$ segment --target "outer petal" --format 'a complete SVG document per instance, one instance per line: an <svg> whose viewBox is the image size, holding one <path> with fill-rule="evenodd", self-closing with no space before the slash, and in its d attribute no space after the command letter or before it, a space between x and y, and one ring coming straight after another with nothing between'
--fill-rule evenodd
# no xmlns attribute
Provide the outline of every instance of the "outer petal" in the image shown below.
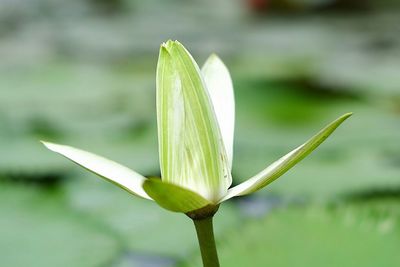
<svg viewBox="0 0 400 267"><path fill-rule="evenodd" d="M230 168L232 167L233 147L234 131L235 109L234 95L232 81L228 69L217 55L212 54L207 60L201 70L211 99L218 122L223 140Z"/></svg>
<svg viewBox="0 0 400 267"><path fill-rule="evenodd" d="M168 210L176 212L180 212L185 213L199 209L212 204L212 203L194 192L173 184L165 183L158 179L150 178L145 181L143 185L144 190L162 207Z"/></svg>
<svg viewBox="0 0 400 267"><path fill-rule="evenodd" d="M143 189L142 185L146 178L124 166L92 153L71 147L42 141L43 144L49 149L64 156L79 165L122 188L128 192L146 199L151 199Z"/></svg>
<svg viewBox="0 0 400 267"><path fill-rule="evenodd" d="M182 45L176 41L169 41L161 46L157 72L157 109L160 161L163 182L175 184L198 193L205 198L215 202L226 194L227 190L231 183L231 178L226 155L216 118L213 108L198 67L194 60Z"/></svg>
<svg viewBox="0 0 400 267"><path fill-rule="evenodd" d="M222 197L221 202L233 197L252 193L264 187L272 182L282 175L304 158L322 143L339 125L352 115L352 113L347 113L337 119L323 129L305 143L273 163L261 172L248 180L228 190L228 194L223 198Z"/></svg>

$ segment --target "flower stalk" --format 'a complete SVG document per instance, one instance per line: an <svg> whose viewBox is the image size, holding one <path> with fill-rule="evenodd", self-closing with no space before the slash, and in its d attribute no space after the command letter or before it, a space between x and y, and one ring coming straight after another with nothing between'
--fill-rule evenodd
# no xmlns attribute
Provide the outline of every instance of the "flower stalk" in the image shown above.
<svg viewBox="0 0 400 267"><path fill-rule="evenodd" d="M196 230L197 235L203 263L203 267L220 267L219 263L216 246L214 235L213 226L213 216L207 218L201 219L195 219L193 220Z"/></svg>

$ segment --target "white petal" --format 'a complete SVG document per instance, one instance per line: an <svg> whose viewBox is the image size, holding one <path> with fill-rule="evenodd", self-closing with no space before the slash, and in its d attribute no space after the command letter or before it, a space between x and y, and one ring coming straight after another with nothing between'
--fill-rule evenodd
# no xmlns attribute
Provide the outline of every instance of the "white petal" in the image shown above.
<svg viewBox="0 0 400 267"><path fill-rule="evenodd" d="M211 99L220 129L230 168L232 167L233 147L234 131L235 109L234 95L232 82L230 74L227 68L222 61L216 54L212 54L207 60L201 70Z"/></svg>
<svg viewBox="0 0 400 267"><path fill-rule="evenodd" d="M353 114L351 113L347 113L337 119L328 125L306 142L300 146L278 160L256 175L244 182L228 190L228 194L220 200L220 202L224 201L235 196L240 196L252 193L266 186L278 178L285 173L309 154L315 149L342 123Z"/></svg>
<svg viewBox="0 0 400 267"><path fill-rule="evenodd" d="M227 157L214 110L199 69L196 63L186 49L178 42L169 41L161 46L157 72L157 111L160 163L163 182L171 183L198 193L203 197L211 201L217 201L226 194L232 180L230 174Z"/></svg>
<svg viewBox="0 0 400 267"><path fill-rule="evenodd" d="M51 143L41 141L48 149L64 156L79 165L124 189L129 192L146 199L151 199L143 189L142 185L146 178L128 168L117 163L97 155L73 147Z"/></svg>

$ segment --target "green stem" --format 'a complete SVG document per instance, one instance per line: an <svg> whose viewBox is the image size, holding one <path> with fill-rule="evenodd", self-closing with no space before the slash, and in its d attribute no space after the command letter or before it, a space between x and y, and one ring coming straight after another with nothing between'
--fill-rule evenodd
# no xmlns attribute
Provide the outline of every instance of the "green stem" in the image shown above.
<svg viewBox="0 0 400 267"><path fill-rule="evenodd" d="M194 219L194 223L196 230L202 257L204 267L220 267L219 263L216 247L213 230L213 216L208 218L198 220Z"/></svg>

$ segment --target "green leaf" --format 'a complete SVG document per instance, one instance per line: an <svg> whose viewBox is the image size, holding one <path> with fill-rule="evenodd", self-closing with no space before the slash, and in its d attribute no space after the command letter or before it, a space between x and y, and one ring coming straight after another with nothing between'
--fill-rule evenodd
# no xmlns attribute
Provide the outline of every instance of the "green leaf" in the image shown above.
<svg viewBox="0 0 400 267"><path fill-rule="evenodd" d="M218 122L225 148L230 168L232 167L234 130L235 114L235 107L233 87L229 71L218 55L212 54L207 60L201 70L209 93Z"/></svg>
<svg viewBox="0 0 400 267"><path fill-rule="evenodd" d="M339 125L352 115L352 113L347 113L335 120L306 142L278 160L256 175L244 182L228 190L228 194L220 201L224 201L235 196L240 196L252 193L266 186L278 178L285 173L319 146Z"/></svg>
<svg viewBox="0 0 400 267"><path fill-rule="evenodd" d="M227 189L231 183L231 178L226 154L214 111L198 66L184 47L178 42L169 41L161 46L157 71L157 110L160 160L161 172L163 181L175 184L198 193L211 201L215 202L227 193Z"/></svg>
<svg viewBox="0 0 400 267"><path fill-rule="evenodd" d="M142 185L146 178L128 168L117 163L97 155L73 147L41 141L50 150L60 154L81 166L118 186L132 194L139 196L146 199L150 199L150 198L143 189Z"/></svg>
<svg viewBox="0 0 400 267"><path fill-rule="evenodd" d="M176 185L168 183L163 182L159 179L154 178L150 178L144 182L143 187L147 194L153 199L162 207L170 211L186 213L192 211L202 208L213 203L194 192Z"/></svg>

